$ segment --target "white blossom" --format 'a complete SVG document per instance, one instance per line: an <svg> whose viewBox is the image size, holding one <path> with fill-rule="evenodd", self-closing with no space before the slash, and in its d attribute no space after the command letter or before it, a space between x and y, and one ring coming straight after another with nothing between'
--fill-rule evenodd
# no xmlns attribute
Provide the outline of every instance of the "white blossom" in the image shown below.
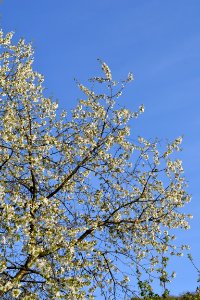
<svg viewBox="0 0 200 300"><path fill-rule="evenodd" d="M150 141L142 137L137 138L137 134L131 129L129 121L145 111L142 104L134 113L119 103L125 85L134 78L130 72L126 80L121 82L113 81L111 71L107 64L101 62L103 77L93 77L91 89L78 82L78 86L83 93L83 97L68 117L66 111L60 111L57 102L43 95L43 76L33 70L33 48L22 39L16 45L12 40L13 33L4 34L0 31L1 54L0 59L0 224L0 297L26 299L94 299L98 289L110 300L117 290L127 292L131 297L129 284L136 278L139 283L142 270L149 274L149 285L157 270L159 279L164 260L163 255L183 255L180 251L175 249L173 242L175 236L170 234L170 230L174 228L189 229L187 219L192 217L184 214L180 208L190 201L190 197L187 193L181 160L175 158L174 152L179 151L182 137L176 139L163 150L157 141ZM96 93L95 84L101 84L102 91Z"/></svg>

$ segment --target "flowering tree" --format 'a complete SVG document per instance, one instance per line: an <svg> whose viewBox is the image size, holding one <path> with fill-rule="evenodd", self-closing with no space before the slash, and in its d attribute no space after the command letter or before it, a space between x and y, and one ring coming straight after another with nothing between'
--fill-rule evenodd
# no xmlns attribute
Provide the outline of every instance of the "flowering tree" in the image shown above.
<svg viewBox="0 0 200 300"><path fill-rule="evenodd" d="M145 109L142 105L134 114L127 109L116 104L126 84L133 79L131 73L126 80L119 83L113 80L110 70L106 64L101 62L103 76L90 79L93 88L89 89L77 83L84 95L68 118L66 112L57 110L58 104L43 95L43 77L32 69L33 53L31 45L21 40L15 45L12 41L12 32L5 35L1 32L0 37L1 48L0 53L1 66L0 71L0 212L0 299L92 299L101 294L104 299L121 299L132 295L133 287L137 282L142 290L149 283L156 272L163 284L169 279L164 268L169 252L177 254L171 241L174 237L167 230L173 228L188 228L187 216L181 213L179 208L189 201L189 197L185 190L185 183L181 161L171 157L172 152L179 149L182 138L178 138L161 151L157 141L150 142L140 137L133 142L130 137L130 129L127 124L131 118L135 118ZM101 93L95 93L96 83L101 87ZM143 281L142 274L148 275Z"/></svg>

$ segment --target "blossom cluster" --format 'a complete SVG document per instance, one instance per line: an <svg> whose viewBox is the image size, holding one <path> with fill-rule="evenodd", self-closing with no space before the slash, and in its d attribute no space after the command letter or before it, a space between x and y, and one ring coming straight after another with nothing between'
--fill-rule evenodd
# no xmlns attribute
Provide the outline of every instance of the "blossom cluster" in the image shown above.
<svg viewBox="0 0 200 300"><path fill-rule="evenodd" d="M160 279L166 278L166 274L161 270L167 255L180 253L173 244L174 236L167 231L172 228L189 228L186 215L179 209L190 200L186 187L181 160L173 158L171 154L180 149L181 138L176 139L162 151L157 140L149 141L142 137L131 136L130 120L144 112L143 104L134 113L124 107L120 109L117 104L126 84L132 80L133 76L130 72L127 79L121 82L113 81L110 69L105 62L101 62L104 77L93 77L93 84L101 84L102 92L97 93L79 82L78 86L83 93L83 97L72 112L60 111L57 103L43 95L43 76L33 70L33 48L22 39L16 45L12 40L12 32L5 35L0 31L0 40L0 196L0 297L11 299L94 299L96 290L100 290L105 299L122 299L122 293L128 297L135 290L131 286L140 273L142 267L151 280L157 274Z"/></svg>

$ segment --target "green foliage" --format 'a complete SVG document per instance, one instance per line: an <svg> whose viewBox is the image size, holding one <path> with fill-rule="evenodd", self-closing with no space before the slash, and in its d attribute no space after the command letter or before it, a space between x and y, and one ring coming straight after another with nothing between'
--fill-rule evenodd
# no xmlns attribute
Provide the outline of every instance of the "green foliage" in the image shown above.
<svg viewBox="0 0 200 300"><path fill-rule="evenodd" d="M197 291L197 293L192 293L188 292L186 293L185 293L179 296L160 296L156 295L156 294L151 296L147 296L140 298L135 297L130 300L152 300L154 299L159 300L163 300L161 299L166 300L200 300L200 295Z"/></svg>

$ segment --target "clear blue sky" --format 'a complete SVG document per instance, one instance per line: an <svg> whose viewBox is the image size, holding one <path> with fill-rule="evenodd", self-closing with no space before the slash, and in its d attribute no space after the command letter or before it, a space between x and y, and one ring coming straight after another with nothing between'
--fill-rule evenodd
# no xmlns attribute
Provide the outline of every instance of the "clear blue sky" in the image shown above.
<svg viewBox="0 0 200 300"><path fill-rule="evenodd" d="M36 52L35 57L35 69L45 75L46 92L59 100L61 106L69 109L73 107L79 94L73 81L74 77L84 81L98 71L97 57L105 60L111 68L116 79L124 78L129 71L133 71L135 78L135 82L129 86L123 99L125 105L134 110L139 104L144 103L146 109L144 114L135 124L133 130L135 134L142 135L146 137L158 137L164 142L166 138L172 139L184 133L183 151L180 156L184 163L185 173L189 183L189 192L193 195L192 202L184 210L193 214L194 218L191 222L191 230L187 232L178 232L178 242L189 243L196 263L200 268L200 203L199 195L200 179L200 0L105 0L56 0L37 0L33 1L21 0L5 0L0 2L1 24L4 31L16 31L16 38L23 37L28 41L32 41ZM170 289L174 294L189 290L195 290L197 275L185 256L172 261L171 265L177 272L177 277L173 282Z"/></svg>

